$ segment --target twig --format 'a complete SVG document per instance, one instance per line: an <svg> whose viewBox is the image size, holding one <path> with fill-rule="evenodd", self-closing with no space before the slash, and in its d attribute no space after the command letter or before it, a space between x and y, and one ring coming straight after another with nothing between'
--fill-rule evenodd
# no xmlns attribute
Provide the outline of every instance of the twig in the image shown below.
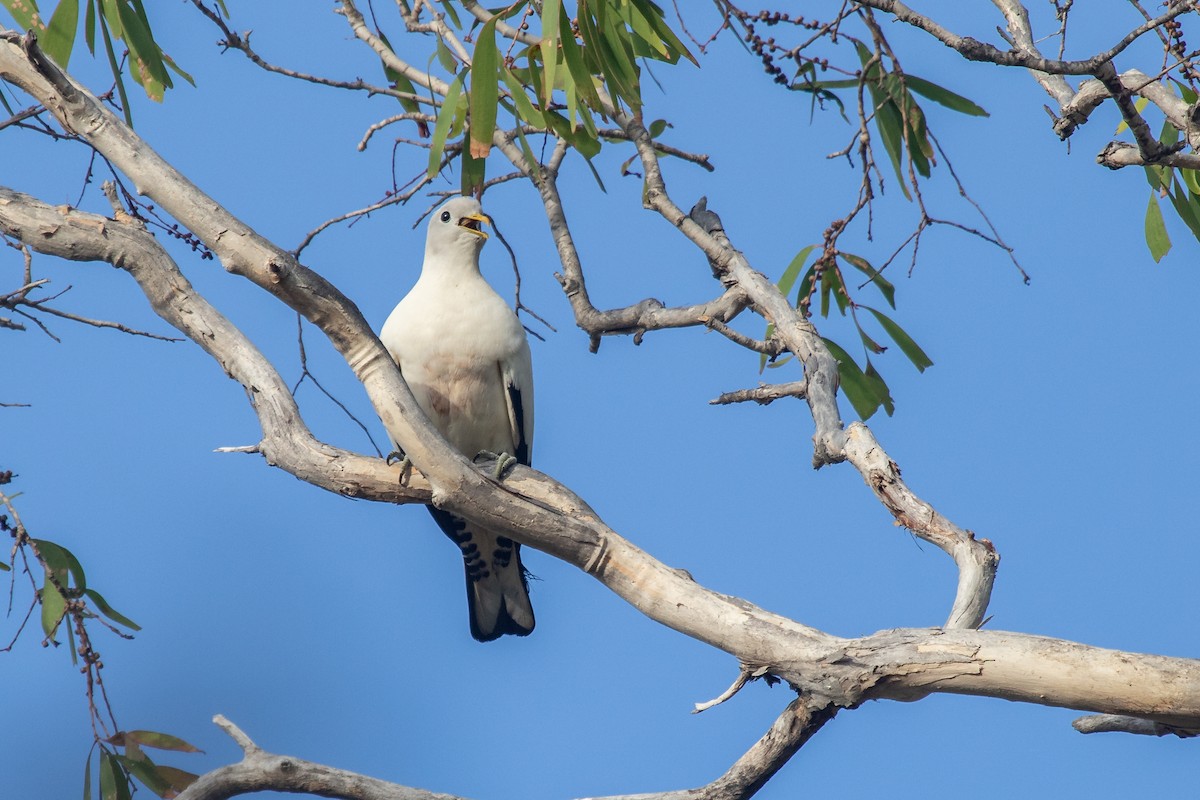
<svg viewBox="0 0 1200 800"><path fill-rule="evenodd" d="M737 390L723 393L716 398L709 401L709 405L722 405L752 401L765 406L778 399L789 397L803 399L807 391L807 380L800 380L781 384L769 385L761 385L757 388Z"/></svg>

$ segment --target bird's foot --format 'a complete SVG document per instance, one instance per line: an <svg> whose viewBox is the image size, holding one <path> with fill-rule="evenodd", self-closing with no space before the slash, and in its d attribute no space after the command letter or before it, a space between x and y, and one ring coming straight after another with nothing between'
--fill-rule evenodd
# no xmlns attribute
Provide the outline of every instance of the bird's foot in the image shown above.
<svg viewBox="0 0 1200 800"><path fill-rule="evenodd" d="M396 449L387 455L385 460L388 465L399 464L400 468L400 485L407 485L410 476L413 468L412 462L402 450Z"/></svg>
<svg viewBox="0 0 1200 800"><path fill-rule="evenodd" d="M518 462L516 457L508 453L494 453L490 451L481 451L476 458L484 458L490 460L494 459L496 463L493 472L492 477L498 481L502 480L505 472Z"/></svg>

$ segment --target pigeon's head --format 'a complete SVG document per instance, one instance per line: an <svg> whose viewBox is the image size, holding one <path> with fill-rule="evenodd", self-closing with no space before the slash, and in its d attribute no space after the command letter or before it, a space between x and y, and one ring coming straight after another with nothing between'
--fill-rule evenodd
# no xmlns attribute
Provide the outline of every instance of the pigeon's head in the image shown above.
<svg viewBox="0 0 1200 800"><path fill-rule="evenodd" d="M456 197L443 204L433 214L429 222L426 248L427 254L436 255L468 254L476 256L489 236L482 228L484 223L491 224L490 218L482 212L480 203L472 197Z"/></svg>

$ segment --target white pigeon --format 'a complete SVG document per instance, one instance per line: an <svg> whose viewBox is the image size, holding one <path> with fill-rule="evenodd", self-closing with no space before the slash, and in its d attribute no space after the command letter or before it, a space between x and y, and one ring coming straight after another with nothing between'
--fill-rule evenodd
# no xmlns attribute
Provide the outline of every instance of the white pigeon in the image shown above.
<svg viewBox="0 0 1200 800"><path fill-rule="evenodd" d="M453 447L472 460L482 450L514 457L523 464L529 465L533 430L533 392L531 354L523 327L511 307L492 288L480 274L479 255L488 235L480 226L490 221L474 198L457 197L437 208L429 222L423 266L418 281L388 317L379 335L427 417ZM428 509L443 532L460 547L464 561L471 633L478 641L490 641L506 634L529 635L535 624L519 543L429 505Z"/></svg>

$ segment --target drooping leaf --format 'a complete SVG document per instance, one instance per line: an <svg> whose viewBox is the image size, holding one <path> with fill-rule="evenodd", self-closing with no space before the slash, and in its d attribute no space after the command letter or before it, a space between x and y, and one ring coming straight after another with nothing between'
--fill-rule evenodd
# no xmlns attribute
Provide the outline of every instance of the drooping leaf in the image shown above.
<svg viewBox="0 0 1200 800"><path fill-rule="evenodd" d="M829 339L822 339L838 364L839 380L842 391L850 401L856 412L863 421L867 420L876 412L882 403L882 399L878 395L877 386L869 380L863 371L844 349Z"/></svg>
<svg viewBox="0 0 1200 800"><path fill-rule="evenodd" d="M542 38L539 44L544 69L540 95L542 107L550 107L557 77L559 43L561 32L559 19L562 11L562 0L544 0L542 8Z"/></svg>
<svg viewBox="0 0 1200 800"><path fill-rule="evenodd" d="M89 588L84 593L95 605L103 615L111 620L132 630L139 631L141 630L140 626L111 607L104 598L96 591Z"/></svg>
<svg viewBox="0 0 1200 800"><path fill-rule="evenodd" d="M41 607L41 621L44 633L47 637L52 639L66 612L66 601L47 575L40 593Z"/></svg>
<svg viewBox="0 0 1200 800"><path fill-rule="evenodd" d="M1175 181L1168 196L1177 214L1189 228L1195 237L1200 238L1200 208L1198 208L1197 198L1193 195L1189 197L1188 193L1180 182Z"/></svg>
<svg viewBox="0 0 1200 800"><path fill-rule="evenodd" d="M132 61L130 65L131 75L144 89L149 97L157 102L162 102L165 89L173 85L162 61L161 50L155 41L141 14L121 0L116 0L115 4Z"/></svg>
<svg viewBox="0 0 1200 800"><path fill-rule="evenodd" d="M585 63L583 50L575 40L568 15L562 14L560 18L560 41L562 54L575 91L584 104L592 108L600 108L599 96L596 91L592 76Z"/></svg>
<svg viewBox="0 0 1200 800"><path fill-rule="evenodd" d="M499 17L493 15L483 27L478 36L471 67L470 106L470 134L469 151L472 158L485 159L490 151L497 113L499 70L499 53L495 39L495 27Z"/></svg>
<svg viewBox="0 0 1200 800"><path fill-rule="evenodd" d="M87 0L84 29L86 43L90 54L95 55L96 4L97 0Z"/></svg>
<svg viewBox="0 0 1200 800"><path fill-rule="evenodd" d="M85 764L84 783L82 800L91 800L92 794L91 788L92 784L91 762L94 751L90 749Z"/></svg>
<svg viewBox="0 0 1200 800"><path fill-rule="evenodd" d="M73 553L61 546L47 540L31 539L32 543L48 566L54 572L55 577L64 588L71 588L81 591L87 589L85 573L80 563Z"/></svg>
<svg viewBox="0 0 1200 800"><path fill-rule="evenodd" d="M868 306L860 306L870 312L893 340L920 372L935 364L917 343L896 323L881 312Z"/></svg>
<svg viewBox="0 0 1200 800"><path fill-rule="evenodd" d="M79 13L78 0L60 0L40 41L42 49L62 68L67 68L77 33Z"/></svg>
<svg viewBox="0 0 1200 800"><path fill-rule="evenodd" d="M461 179L460 190L463 195L476 194L482 187L485 180L486 168L486 159L474 157L468 149L464 148L460 156L461 168Z"/></svg>
<svg viewBox="0 0 1200 800"><path fill-rule="evenodd" d="M910 90L953 110L967 115L987 117L989 113L971 100L924 79L910 74L905 74L905 82Z"/></svg>
<svg viewBox="0 0 1200 800"><path fill-rule="evenodd" d="M182 792L198 779L199 775L177 768L165 765L156 765L156 770L159 776L169 784L173 793L165 796L173 797Z"/></svg>
<svg viewBox="0 0 1200 800"><path fill-rule="evenodd" d="M132 757L127 750L126 756L113 755L113 759L119 763L127 772L138 780L156 795L163 798L172 797L176 794L166 779L159 775L157 767L150 758L139 752L137 757Z"/></svg>
<svg viewBox="0 0 1200 800"><path fill-rule="evenodd" d="M100 789L101 800L117 800L117 784L123 781L123 777L117 775L119 767L113 760L113 756L108 751L102 750L99 767Z"/></svg>
<svg viewBox="0 0 1200 800"><path fill-rule="evenodd" d="M868 87L875 111L875 122L885 149L893 166L899 185L906 198L911 199L903 173L902 156L904 141L903 121L897 108L890 98L876 88L874 84L868 82Z"/></svg>
<svg viewBox="0 0 1200 800"><path fill-rule="evenodd" d="M41 18L36 0L0 0L0 5L6 9L19 27L26 30L44 31L46 26Z"/></svg>
<svg viewBox="0 0 1200 800"><path fill-rule="evenodd" d="M888 348L881 344L871 337L869 333L860 325L856 322L856 328L859 334L860 339L868 352L879 354L884 353Z"/></svg>
<svg viewBox="0 0 1200 800"><path fill-rule="evenodd" d="M464 75L460 73L451 84L447 91L444 101L438 113L430 146L430 157L427 169L427 179L431 179L438 173L444 154L445 146L452 122L457 112L458 101L462 92Z"/></svg>
<svg viewBox="0 0 1200 800"><path fill-rule="evenodd" d="M841 277L837 270L831 267L821 270L820 276L821 286L821 317L828 317L829 309L829 301L832 296L840 313L844 316L849 304L849 299L843 285Z"/></svg>
<svg viewBox="0 0 1200 800"><path fill-rule="evenodd" d="M132 741L144 746L158 749L192 753L203 752L186 741L173 735L160 732L144 730L134 730L123 732L122 743Z"/></svg>
<svg viewBox="0 0 1200 800"><path fill-rule="evenodd" d="M661 8L649 0L631 0L631 4L640 11L647 21L669 50L674 55L670 63L675 63L680 55L685 57L696 66L700 66L699 62L690 52L666 22Z"/></svg>
<svg viewBox="0 0 1200 800"><path fill-rule="evenodd" d="M815 245L810 245L801 249L793 258L786 268L777 285L781 293L786 297L790 295L791 289L804 266Z"/></svg>
<svg viewBox="0 0 1200 800"><path fill-rule="evenodd" d="M114 0L103 0L102 12L99 16L99 21L105 48L106 54L117 89L126 123L131 129L133 126L131 107L118 60L115 51L110 33L108 9ZM112 13L112 19L116 19L115 9Z"/></svg>
<svg viewBox="0 0 1200 800"><path fill-rule="evenodd" d="M632 3L623 8L626 20L633 31L637 40L645 45L641 50L640 54L646 57L653 57L657 56L658 60L671 61L672 55L670 51L637 5ZM675 56L676 62L679 56Z"/></svg>
<svg viewBox="0 0 1200 800"><path fill-rule="evenodd" d="M447 0L440 0L440 4L455 28L460 29L462 28L462 24L456 10L455 5Z"/></svg>
<svg viewBox="0 0 1200 800"><path fill-rule="evenodd" d="M1153 259L1157 263L1171 250L1171 242L1169 238L1156 194L1152 192L1150 196L1145 219L1145 239Z"/></svg>
<svg viewBox="0 0 1200 800"><path fill-rule="evenodd" d="M517 120L536 125L541 115L534 107L527 94L520 80L506 67L501 67L500 74L507 86L515 106L515 116Z"/></svg>
<svg viewBox="0 0 1200 800"><path fill-rule="evenodd" d="M895 286L889 281L865 259L859 256L843 252L839 252L839 257L868 277L872 284L876 286L891 307L895 309Z"/></svg>
<svg viewBox="0 0 1200 800"><path fill-rule="evenodd" d="M880 404L888 416L892 416L895 409L894 401L890 394L890 390L885 381L875 368L868 356L866 360L866 367L863 374L868 384L879 399Z"/></svg>

